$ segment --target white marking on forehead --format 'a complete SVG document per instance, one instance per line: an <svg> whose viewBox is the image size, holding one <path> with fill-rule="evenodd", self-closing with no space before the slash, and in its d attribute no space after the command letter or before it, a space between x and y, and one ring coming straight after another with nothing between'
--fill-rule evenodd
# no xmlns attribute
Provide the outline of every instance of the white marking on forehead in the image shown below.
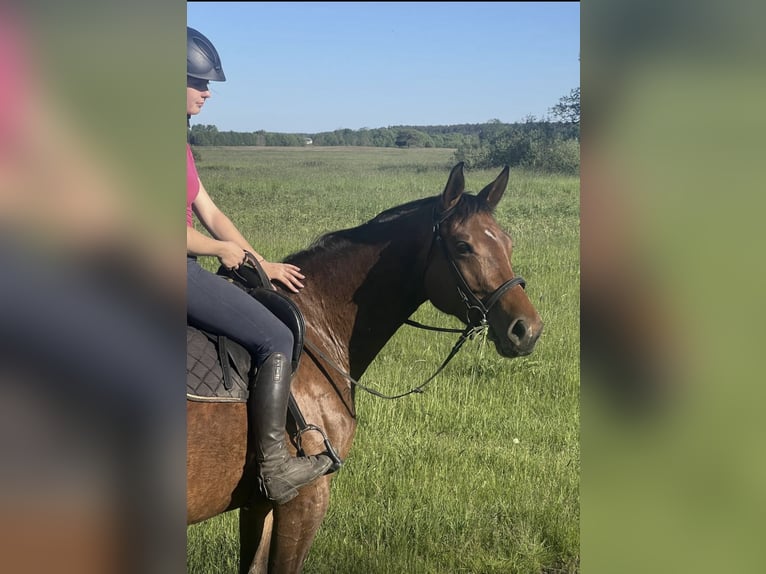
<svg viewBox="0 0 766 574"><path fill-rule="evenodd" d="M497 237L491 233L487 228L486 230L485 228L484 233L491 238L496 241L498 241Z"/></svg>

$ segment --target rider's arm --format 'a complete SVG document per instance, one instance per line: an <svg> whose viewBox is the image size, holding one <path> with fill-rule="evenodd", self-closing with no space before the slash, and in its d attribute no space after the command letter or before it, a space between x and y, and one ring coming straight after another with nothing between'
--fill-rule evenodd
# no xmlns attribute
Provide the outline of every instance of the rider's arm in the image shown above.
<svg viewBox="0 0 766 574"><path fill-rule="evenodd" d="M253 254L258 261L265 260L244 237L230 220L212 200L200 181L199 192L193 204L193 208L199 219L212 236L208 241L203 240L204 235L198 232L194 233L187 232L187 253L194 255L214 255L220 257L222 247L215 242L232 242L242 250L246 250Z"/></svg>

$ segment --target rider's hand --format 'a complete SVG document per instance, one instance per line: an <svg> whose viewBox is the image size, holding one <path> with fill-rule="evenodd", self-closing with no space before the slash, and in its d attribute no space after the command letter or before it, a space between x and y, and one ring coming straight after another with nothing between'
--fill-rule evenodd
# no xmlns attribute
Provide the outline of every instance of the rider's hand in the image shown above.
<svg viewBox="0 0 766 574"><path fill-rule="evenodd" d="M263 269L272 281L277 281L284 285L287 289L294 293L298 293L304 286L302 281L306 277L300 273L300 268L292 264L280 263L274 263L263 260L260 263Z"/></svg>
<svg viewBox="0 0 766 574"><path fill-rule="evenodd" d="M246 261L246 254L244 250L234 242L227 241L220 242L218 257L222 265L227 269L231 270L236 269Z"/></svg>

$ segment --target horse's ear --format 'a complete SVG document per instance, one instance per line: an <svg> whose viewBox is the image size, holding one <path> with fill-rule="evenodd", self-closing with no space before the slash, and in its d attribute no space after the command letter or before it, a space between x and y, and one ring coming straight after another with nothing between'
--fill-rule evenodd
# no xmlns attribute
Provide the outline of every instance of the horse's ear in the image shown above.
<svg viewBox="0 0 766 574"><path fill-rule="evenodd" d="M487 202L492 210L494 210L505 192L509 178L509 166L506 165L505 167L498 177L491 183L486 186L478 195L479 198Z"/></svg>
<svg viewBox="0 0 766 574"><path fill-rule="evenodd" d="M447 183L441 197L441 211L442 213L454 207L460 199L465 189L465 182L463 172L464 162L459 162L451 171Z"/></svg>

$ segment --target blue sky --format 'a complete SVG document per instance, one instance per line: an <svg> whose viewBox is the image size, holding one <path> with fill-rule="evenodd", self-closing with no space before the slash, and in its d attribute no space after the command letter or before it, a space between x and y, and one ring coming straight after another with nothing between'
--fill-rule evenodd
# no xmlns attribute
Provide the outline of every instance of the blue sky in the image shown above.
<svg viewBox="0 0 766 574"><path fill-rule="evenodd" d="M529 115L544 118L561 97L580 84L580 4L575 2L484 3L480 2L350 2L188 2L186 23L206 35L218 49L228 81L211 83L212 97L192 124L215 124L220 130L313 133L348 128L353 130L401 125L447 125L485 122L492 119L510 122L520 121Z"/></svg>

